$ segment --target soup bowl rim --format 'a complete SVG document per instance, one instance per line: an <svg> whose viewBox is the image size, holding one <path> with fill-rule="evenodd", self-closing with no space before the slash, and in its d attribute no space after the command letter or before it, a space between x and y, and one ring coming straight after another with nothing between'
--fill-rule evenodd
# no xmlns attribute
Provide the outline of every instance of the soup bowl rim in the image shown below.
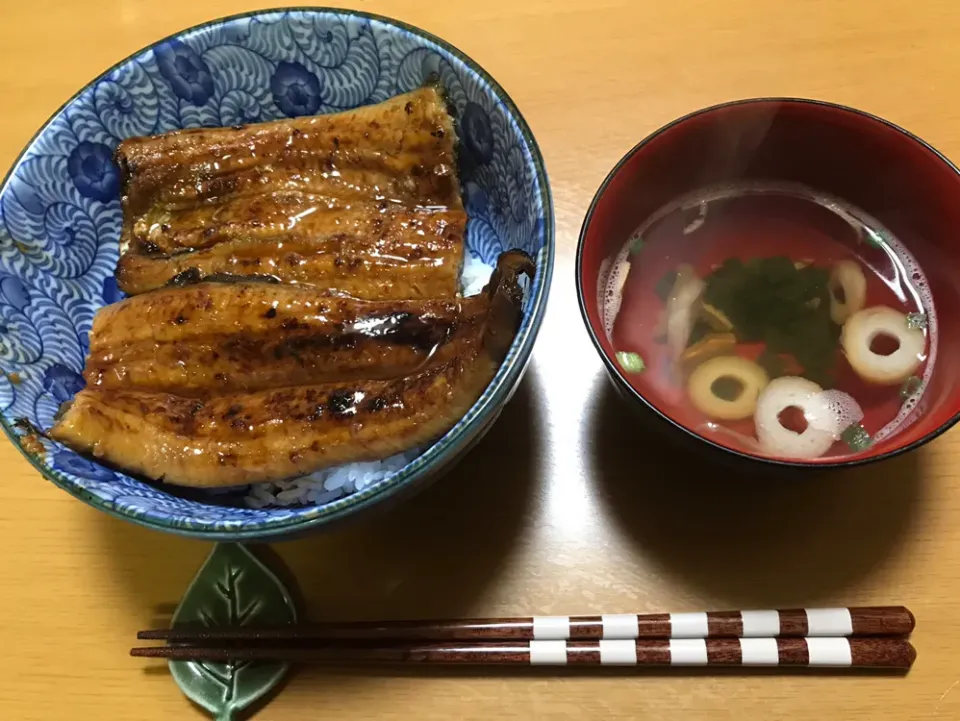
<svg viewBox="0 0 960 721"><path fill-rule="evenodd" d="M860 466L891 458L916 449L937 438L960 421L960 408L956 409L950 418L918 439L881 453L872 454L868 452L847 458L795 460L763 456L722 444L700 434L676 420L649 400L627 380L616 362L608 355L590 318L583 285L584 271L584 253L587 242L587 234L598 205L612 182L632 159L656 139L670 130L695 118L732 107L773 103L815 106L846 112L863 120L878 123L927 150L960 178L960 169L941 152L920 137L893 122L865 111L838 103L814 99L788 96L760 96L723 102L695 110L666 123L647 135L622 156L605 177L592 199L580 228L575 259L575 278L579 310L591 341L600 356L609 376L620 390L675 430L681 432L687 439L704 444L716 451L752 463L770 467L824 470Z"/></svg>

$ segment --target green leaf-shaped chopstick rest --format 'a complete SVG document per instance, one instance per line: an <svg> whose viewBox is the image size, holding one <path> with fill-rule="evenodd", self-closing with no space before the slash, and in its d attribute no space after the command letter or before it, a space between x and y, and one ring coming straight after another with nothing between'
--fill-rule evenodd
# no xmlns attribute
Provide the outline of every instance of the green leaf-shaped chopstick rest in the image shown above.
<svg viewBox="0 0 960 721"><path fill-rule="evenodd" d="M275 625L296 622L296 610L290 594L276 576L241 544L217 544L191 583L173 617L173 626L202 624L208 626ZM281 680L287 669L287 664L267 662L220 663L185 661L170 661L169 666L174 679L186 696L213 714L216 721L229 721L268 692Z"/></svg>

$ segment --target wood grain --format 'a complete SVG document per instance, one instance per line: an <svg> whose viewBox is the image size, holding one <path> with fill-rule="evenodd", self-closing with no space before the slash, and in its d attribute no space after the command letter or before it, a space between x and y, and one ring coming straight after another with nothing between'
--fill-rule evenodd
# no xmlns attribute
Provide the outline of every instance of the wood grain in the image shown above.
<svg viewBox="0 0 960 721"><path fill-rule="evenodd" d="M916 454L856 472L803 482L740 477L675 456L659 440L640 437L631 416L612 395L578 315L573 282L574 244L587 203L610 167L645 134L682 113L719 101L768 94L809 96L858 106L909 128L955 159L960 159L960 100L956 98L960 4L946 0L921 0L908 6L894 0L745 0L450 2L357 0L355 6L405 19L451 41L486 67L518 102L543 148L555 195L559 253L549 309L526 381L488 437L451 476L395 512L275 549L302 583L308 615L315 620L488 616L904 603L917 615L917 663L906 678L689 674L565 678L463 672L308 670L298 674L258 718L275 721L309 718L366 719L708 719L712 721L943 720L960 718L960 430L948 434ZM0 716L16 720L203 719L175 689L163 665L146 665L126 655L136 632L170 610L209 549L207 544L165 536L105 517L42 480L10 445L0 447L8 502L0 507L0 640ZM0 166L7 167L43 121L76 90L112 63L157 38L212 17L274 4L261 0L8 1L0 4Z"/></svg>

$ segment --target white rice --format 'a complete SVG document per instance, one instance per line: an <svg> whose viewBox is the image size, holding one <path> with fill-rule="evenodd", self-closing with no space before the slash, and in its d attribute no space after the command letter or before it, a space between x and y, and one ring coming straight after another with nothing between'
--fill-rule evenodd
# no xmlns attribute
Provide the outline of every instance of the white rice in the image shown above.
<svg viewBox="0 0 960 721"><path fill-rule="evenodd" d="M361 490L396 473L419 455L422 449L415 449L383 460L356 463L330 468L300 478L284 481L252 484L243 500L249 508L261 508L325 504ZM480 292L489 280L494 268L467 252L461 277L461 290L464 296L474 295Z"/></svg>
<svg viewBox="0 0 960 721"><path fill-rule="evenodd" d="M494 269L492 266L486 264L482 260L467 253L461 275L461 291L464 296L472 296L480 293L488 282Z"/></svg>
<svg viewBox="0 0 960 721"><path fill-rule="evenodd" d="M355 463L327 469L293 480L252 484L244 500L247 506L252 508L320 504L325 504L363 489L370 485L396 473L419 454L419 449L395 455L381 461Z"/></svg>

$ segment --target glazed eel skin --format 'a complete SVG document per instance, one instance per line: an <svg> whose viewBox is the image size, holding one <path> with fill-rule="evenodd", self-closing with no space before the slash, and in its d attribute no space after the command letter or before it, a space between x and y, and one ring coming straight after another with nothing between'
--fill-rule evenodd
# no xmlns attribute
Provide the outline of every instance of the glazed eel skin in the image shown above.
<svg viewBox="0 0 960 721"><path fill-rule="evenodd" d="M159 136L127 139L118 146L115 157L121 172L124 217L117 277L121 289L131 295L157 288L182 272L192 270L203 276L225 272L237 274L269 274L283 281L315 283L363 298L449 297L456 294L463 255L463 234L466 222L456 171L455 131L444 100L436 88L427 87L385 102L341 113L227 128L182 130ZM376 278L373 286L350 282L358 273Z"/></svg>
<svg viewBox="0 0 960 721"><path fill-rule="evenodd" d="M504 253L484 293L489 300L485 319L459 353L445 363L402 379L321 384L222 396L206 401L162 393L127 390L84 389L63 408L50 436L81 453L133 473L172 484L200 487L227 486L297 477L333 465L381 458L425 443L451 429L485 390L506 354L522 319L521 275L533 276L532 259L518 251Z"/></svg>
<svg viewBox="0 0 960 721"><path fill-rule="evenodd" d="M204 397L288 386L362 379L388 379L419 372L448 362L473 342L486 319L491 297L485 293L461 299L370 301L328 296L310 286L284 285L243 281L203 283L182 288L170 288L135 296L101 309L94 318L84 376L89 387L105 389L120 388L168 392L187 397Z"/></svg>
<svg viewBox="0 0 960 721"><path fill-rule="evenodd" d="M120 258L116 273L119 287L129 294L134 295L158 289L187 273L202 278L223 274L272 277L286 282L321 285L328 290L364 299L444 298L454 296L458 290L463 258L466 215L463 211L390 210L386 212L357 208L341 213L320 213L311 216L287 235L229 240L199 251L158 257L129 251Z"/></svg>

